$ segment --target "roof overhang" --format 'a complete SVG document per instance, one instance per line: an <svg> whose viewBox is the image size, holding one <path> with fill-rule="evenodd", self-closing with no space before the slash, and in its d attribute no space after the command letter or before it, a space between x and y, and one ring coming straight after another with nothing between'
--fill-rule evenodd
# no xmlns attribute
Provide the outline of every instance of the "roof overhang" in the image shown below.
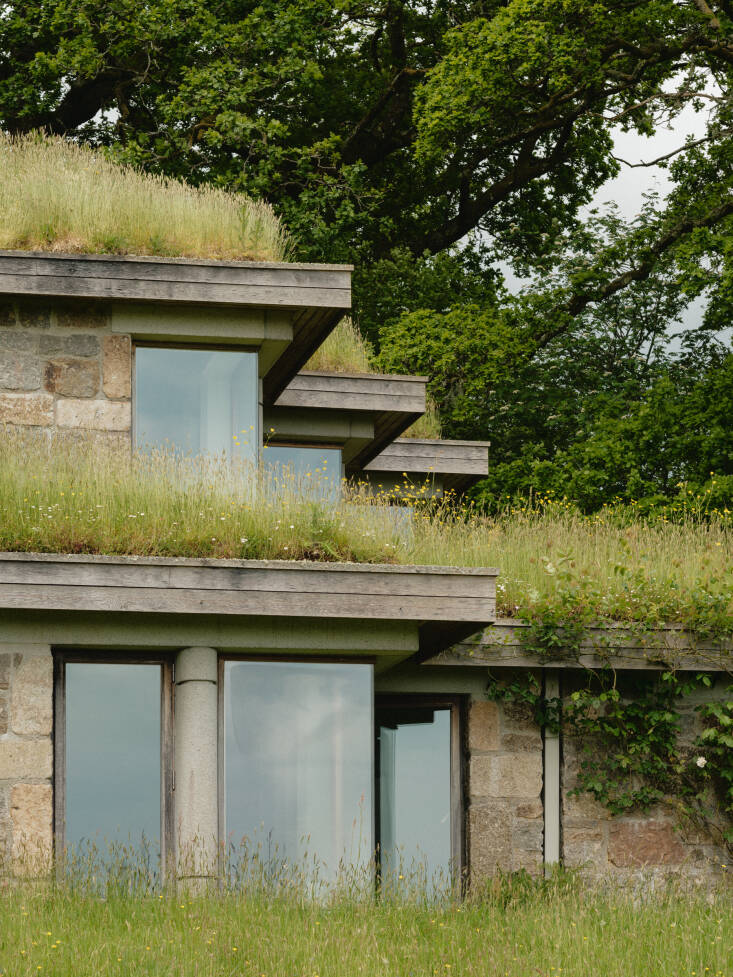
<svg viewBox="0 0 733 977"><path fill-rule="evenodd" d="M685 671L729 671L733 643L731 639L702 639L680 624L668 623L640 633L638 627L622 622L613 622L588 628L578 647L555 647L551 658L528 650L524 637L529 626L519 619L498 619L469 642L462 642L446 650L425 664L438 666L575 669L596 670L611 667L615 669L665 671L671 669Z"/></svg>
<svg viewBox="0 0 733 977"><path fill-rule="evenodd" d="M0 295L112 304L117 311L116 330L130 329L135 338L157 341L251 345L263 348L263 387L266 404L273 402L351 306L351 265L213 261L201 259L103 255L72 255L40 252L0 251ZM167 307L167 312L151 311L151 306Z"/></svg>
<svg viewBox="0 0 733 977"><path fill-rule="evenodd" d="M301 629L309 622L332 626L345 623L358 647L361 633L375 629L384 636L382 654L390 664L413 657L426 658L469 636L494 619L496 569L271 561L254 561L4 553L0 555L0 615L4 619L19 615L43 615L46 639L54 644L54 621L57 616L64 622L64 636L79 634L78 621L96 619L96 633L108 625L108 614L118 621L115 644L124 644L129 621L144 628L147 620L189 633L203 620L211 622L211 635L206 641L216 647L221 621L243 629L248 621L270 619L280 626L291 621ZM413 644L395 648L389 642L389 626L411 626L416 636ZM285 653L291 650L288 644L275 650Z"/></svg>
<svg viewBox="0 0 733 977"><path fill-rule="evenodd" d="M443 491L451 490L457 492L463 491L488 475L488 441L471 441L416 439L396 439L364 466L364 474L371 480L389 475L401 476L404 472L411 480L418 481L433 477L439 482Z"/></svg>
<svg viewBox="0 0 733 977"><path fill-rule="evenodd" d="M310 429L316 420L325 425L329 413L334 425L361 421L372 426L372 436L358 445L355 440L344 453L347 476L360 471L392 441L425 412L426 377L368 374L351 374L314 371L302 371L291 381L265 416L265 429L274 428L273 441L308 441Z"/></svg>

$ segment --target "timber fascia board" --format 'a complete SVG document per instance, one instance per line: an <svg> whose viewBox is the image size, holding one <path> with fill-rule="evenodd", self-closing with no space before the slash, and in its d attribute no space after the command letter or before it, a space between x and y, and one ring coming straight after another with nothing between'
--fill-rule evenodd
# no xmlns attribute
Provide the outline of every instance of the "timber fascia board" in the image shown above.
<svg viewBox="0 0 733 977"><path fill-rule="evenodd" d="M494 619L496 569L272 561L219 560L5 553L0 554L0 611L98 613L174 615L179 619L199 615L327 619L412 622L420 628L420 642L434 654Z"/></svg>
<svg viewBox="0 0 733 977"><path fill-rule="evenodd" d="M466 441L435 439L414 439L400 438L385 447L382 452L364 466L364 473L369 478L406 473L409 477L418 479L434 476L446 476L443 480L446 488L463 490L488 475L488 452L490 441Z"/></svg>

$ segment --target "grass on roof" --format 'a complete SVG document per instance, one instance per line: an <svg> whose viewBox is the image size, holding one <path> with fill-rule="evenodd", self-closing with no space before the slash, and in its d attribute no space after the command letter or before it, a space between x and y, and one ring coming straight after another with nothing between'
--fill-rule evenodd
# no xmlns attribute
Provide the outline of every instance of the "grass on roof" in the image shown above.
<svg viewBox="0 0 733 977"><path fill-rule="evenodd" d="M498 615L520 617L552 601L564 614L578 611L604 621L680 621L691 627L711 625L733 634L733 516L683 508L651 523L625 508L585 517L565 501L541 500L538 507L518 505L491 517L450 504L426 502L427 486L400 487L409 504L395 513L390 496L368 499L363 488L347 488L344 501L335 502L328 483L318 484L318 476L298 481L286 478L261 485L248 472L238 472L216 460L206 461L157 454L129 456L86 447L81 443L28 442L17 430L0 430L0 550L11 551L298 560L499 567Z"/></svg>
<svg viewBox="0 0 733 977"><path fill-rule="evenodd" d="M330 372L373 374L378 372L373 365L373 350L367 340L363 338L358 328L350 317L342 318L318 349L313 354L304 368L308 370Z"/></svg>
<svg viewBox="0 0 733 977"><path fill-rule="evenodd" d="M426 412L412 424L401 436L405 438L424 439L436 440L442 438L442 426L438 407L434 399L428 394L426 398Z"/></svg>
<svg viewBox="0 0 733 977"><path fill-rule="evenodd" d="M0 134L0 249L36 250L77 253L107 253L237 260L286 261L290 250L288 236L269 204L211 187L197 188L178 181L144 173L132 167L118 165L96 150L59 138L33 134L16 137Z"/></svg>

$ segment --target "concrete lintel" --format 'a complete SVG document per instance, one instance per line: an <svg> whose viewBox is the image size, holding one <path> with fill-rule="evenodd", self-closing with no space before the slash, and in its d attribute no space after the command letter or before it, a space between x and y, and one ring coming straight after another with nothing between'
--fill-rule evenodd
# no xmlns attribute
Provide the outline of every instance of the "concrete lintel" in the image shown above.
<svg viewBox="0 0 733 977"><path fill-rule="evenodd" d="M366 657L380 659L383 655L403 659L414 655L419 649L417 626L408 622L314 620L305 618L249 618L245 620L209 615L183 621L179 616L157 615L133 616L126 614L75 614L71 612L0 612L0 654L7 647L15 650L19 642L40 643L45 639L58 648L73 650L93 649L101 654L113 656L118 653L152 650L171 654L191 642L201 645L208 643L226 653L254 655L289 654L342 657Z"/></svg>

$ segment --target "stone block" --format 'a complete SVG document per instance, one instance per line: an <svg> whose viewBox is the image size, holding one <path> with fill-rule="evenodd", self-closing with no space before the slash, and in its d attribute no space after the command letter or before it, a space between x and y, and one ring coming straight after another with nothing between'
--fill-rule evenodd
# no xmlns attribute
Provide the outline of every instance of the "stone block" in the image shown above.
<svg viewBox="0 0 733 977"><path fill-rule="evenodd" d="M544 826L542 821L536 820L531 820L515 819L512 834L512 843L513 849L524 851L535 851L542 854Z"/></svg>
<svg viewBox="0 0 733 977"><path fill-rule="evenodd" d="M49 328L51 323L51 313L48 307L31 303L22 303L18 306L17 313L17 320L19 325L23 328L34 330Z"/></svg>
<svg viewBox="0 0 733 977"><path fill-rule="evenodd" d="M6 353L15 352L30 353L37 352L39 344L39 339L38 334L28 330L9 330L0 333L0 356L4 356Z"/></svg>
<svg viewBox="0 0 733 977"><path fill-rule="evenodd" d="M499 736L499 707L496 702L488 701L473 701L470 706L468 720L468 744L470 752L479 751L493 751L498 750L500 745Z"/></svg>
<svg viewBox="0 0 733 977"><path fill-rule="evenodd" d="M498 870L511 871L512 866L511 819L506 805L500 803L480 806L471 805L468 814L468 849L470 870L472 878L479 879L490 877Z"/></svg>
<svg viewBox="0 0 733 977"><path fill-rule="evenodd" d="M91 306L74 306L59 309L57 315L58 325L62 328L66 328L80 330L104 328L108 323L108 317L102 308Z"/></svg>
<svg viewBox="0 0 733 977"><path fill-rule="evenodd" d="M503 703L502 714L502 724L505 732L522 732L529 731L533 732L538 730L538 728L532 708L529 704L522 702L509 702Z"/></svg>
<svg viewBox="0 0 733 977"><path fill-rule="evenodd" d="M131 426L131 408L130 403L118 403L100 400L69 399L57 400L56 409L56 419L59 427L76 428L91 430L118 431L128 431Z"/></svg>
<svg viewBox="0 0 733 977"><path fill-rule="evenodd" d="M131 376L132 366L130 337L121 335L110 335L104 337L103 346L103 389L106 396L111 399L129 399L131 395Z"/></svg>
<svg viewBox="0 0 733 977"><path fill-rule="evenodd" d="M566 793L562 799L562 807L563 823L576 826L585 826L610 819L611 815L607 808L588 793L584 793L577 795L570 795Z"/></svg>
<svg viewBox="0 0 733 977"><path fill-rule="evenodd" d="M52 749L50 737L35 739L6 739L0 740L0 780L39 779L49 779L52 774Z"/></svg>
<svg viewBox="0 0 733 977"><path fill-rule="evenodd" d="M538 799L519 804L515 809L515 813L518 818L527 819L534 819L543 818L544 810L542 802Z"/></svg>
<svg viewBox="0 0 733 977"><path fill-rule="evenodd" d="M38 389L41 384L41 364L36 354L32 353L10 352L0 350L0 388L8 390L28 391Z"/></svg>
<svg viewBox="0 0 733 977"><path fill-rule="evenodd" d="M91 398L99 391L99 365L95 359L83 359L71 357L61 357L46 362L44 370L44 386L47 391L65 397Z"/></svg>
<svg viewBox="0 0 733 977"><path fill-rule="evenodd" d="M0 654L0 689L8 689L10 681L11 654Z"/></svg>
<svg viewBox="0 0 733 977"><path fill-rule="evenodd" d="M3 691L0 695L0 735L6 734L8 730L9 720L9 712L7 698L7 694Z"/></svg>
<svg viewBox="0 0 733 977"><path fill-rule="evenodd" d="M10 808L12 831L12 856L16 873L45 874L49 867L52 847L52 825L53 807L52 787L47 784L18 784L11 789Z"/></svg>
<svg viewBox="0 0 733 977"><path fill-rule="evenodd" d="M539 751L535 754L519 754L495 756L472 756L469 765L469 789L471 797L517 797L525 799L532 799L540 796L542 788L542 755Z"/></svg>
<svg viewBox="0 0 733 977"><path fill-rule="evenodd" d="M609 839L608 856L610 862L618 867L637 867L649 865L676 865L684 860L685 850L670 822L647 820L641 821L624 821L612 823L609 830Z"/></svg>
<svg viewBox="0 0 733 977"><path fill-rule="evenodd" d="M42 356L68 355L71 356L90 357L99 355L99 340L97 336L88 334L73 334L69 335L49 334L42 334L39 340L39 351Z"/></svg>
<svg viewBox="0 0 733 977"><path fill-rule="evenodd" d="M541 850L533 851L523 851L515 849L512 854L512 871L516 872L523 870L533 876L538 877L542 874L543 866L543 855Z"/></svg>
<svg viewBox="0 0 733 977"><path fill-rule="evenodd" d="M53 661L50 651L44 655L30 655L24 654L14 672L11 694L11 723L13 732L20 735L47 735L51 733L53 710Z"/></svg>
<svg viewBox="0 0 733 977"><path fill-rule="evenodd" d="M569 867L580 867L590 863L596 871L602 872L606 866L606 857L604 836L600 826L585 828L564 828L562 837L563 845L563 861Z"/></svg>
<svg viewBox="0 0 733 977"><path fill-rule="evenodd" d="M535 734L528 732L520 734L516 733L508 733L501 736L501 749L506 752L519 753L533 752L538 750L542 751L542 738L538 728Z"/></svg>
<svg viewBox="0 0 733 977"><path fill-rule="evenodd" d="M50 426L53 422L53 396L47 393L41 391L32 393L0 393L0 423L34 426Z"/></svg>

